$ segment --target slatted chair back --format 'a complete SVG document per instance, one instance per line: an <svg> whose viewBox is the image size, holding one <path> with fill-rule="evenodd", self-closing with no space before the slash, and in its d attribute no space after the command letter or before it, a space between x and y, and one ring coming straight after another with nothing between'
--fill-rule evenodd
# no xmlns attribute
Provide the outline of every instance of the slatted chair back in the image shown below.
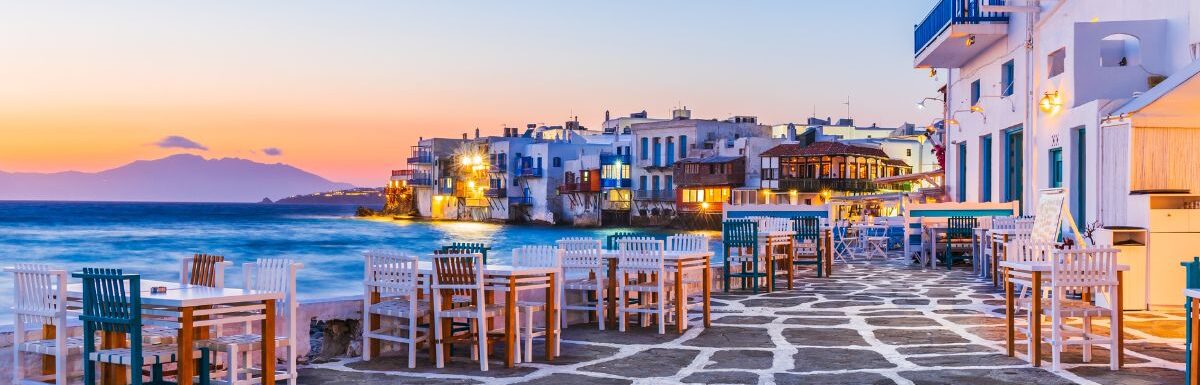
<svg viewBox="0 0 1200 385"><path fill-rule="evenodd" d="M181 258L180 283L184 285L194 285L220 288L224 288L224 273L225 267L229 264L223 256L198 253L191 257Z"/></svg>
<svg viewBox="0 0 1200 385"><path fill-rule="evenodd" d="M806 217L800 217L792 218L792 230L796 233L794 236L797 242L815 242L820 239L821 233L820 219L817 217L810 216Z"/></svg>
<svg viewBox="0 0 1200 385"><path fill-rule="evenodd" d="M676 234L667 238L665 245L667 251L707 252L710 250L709 240L707 236L691 234Z"/></svg>
<svg viewBox="0 0 1200 385"><path fill-rule="evenodd" d="M633 232L617 232L607 236L605 242L605 248L609 250L617 250L617 241L625 238L638 237L640 234Z"/></svg>
<svg viewBox="0 0 1200 385"><path fill-rule="evenodd" d="M792 220L785 218L765 218L759 222L760 224L760 229L764 232L770 233L775 232L783 232L792 231Z"/></svg>
<svg viewBox="0 0 1200 385"><path fill-rule="evenodd" d="M303 267L302 263L287 259L260 259L255 262L243 264L243 272L244 288L256 290L283 293L283 299L276 302L276 313L286 322L276 322L276 325L284 324L283 333L291 342L297 338L296 330L298 303L296 288L296 279L298 270Z"/></svg>
<svg viewBox="0 0 1200 385"><path fill-rule="evenodd" d="M473 302L481 300L484 286L482 256L481 254L435 254L433 258L434 268L434 278L432 289L440 293L442 297L450 298L459 297L472 297Z"/></svg>
<svg viewBox="0 0 1200 385"><path fill-rule="evenodd" d="M1014 219L1013 228L1019 230L1023 230L1027 232L1032 231L1033 225L1034 227L1035 218L1031 217L1021 217Z"/></svg>
<svg viewBox="0 0 1200 385"><path fill-rule="evenodd" d="M512 262L513 266L526 267L539 267L562 268L562 261L559 250L555 247L551 246L538 245L536 246L525 246L513 249L512 254Z"/></svg>
<svg viewBox="0 0 1200 385"><path fill-rule="evenodd" d="M757 221L744 219L731 219L723 222L722 237L722 241L726 247L757 247L758 243L759 229L759 224Z"/></svg>
<svg viewBox="0 0 1200 385"><path fill-rule="evenodd" d="M369 290L375 290L382 297L414 297L420 286L420 276L418 267L419 261L418 257L408 256L393 252L375 251L364 252L365 264L364 283Z"/></svg>
<svg viewBox="0 0 1200 385"><path fill-rule="evenodd" d="M484 264L487 264L488 252L491 248L491 247L483 243L454 242L450 245L444 246L440 249L440 254L472 254L476 253L481 254L482 259Z"/></svg>
<svg viewBox="0 0 1200 385"><path fill-rule="evenodd" d="M140 276L136 274L126 274L120 269L98 268L83 268L81 272L72 273L72 277L82 279L82 312L78 318L84 323L83 336L93 336L99 331L128 334L128 341L135 341L130 346L130 357L129 368L139 368L143 367L142 342L142 329ZM95 365L84 364L84 384L95 384ZM83 355L86 360L96 349L94 338L84 338Z"/></svg>
<svg viewBox="0 0 1200 385"><path fill-rule="evenodd" d="M1051 262L1051 285L1056 293L1081 292L1087 290L1100 294L1115 294L1117 283L1116 257L1118 250L1114 248L1092 247L1070 247L1065 249L1053 251Z"/></svg>
<svg viewBox="0 0 1200 385"><path fill-rule="evenodd" d="M947 221L947 238L951 240L956 240L971 239L974 228L978 226L978 219L974 217L950 217Z"/></svg>
<svg viewBox="0 0 1200 385"><path fill-rule="evenodd" d="M585 276L604 277L606 264L602 256L602 246L601 241L596 239L578 237L580 238L566 238L556 241L558 248L562 255L562 262L563 274L574 277Z"/></svg>
<svg viewBox="0 0 1200 385"><path fill-rule="evenodd" d="M1015 227L1016 217L993 217L991 227L991 229L999 230L1006 229L1011 229Z"/></svg>
<svg viewBox="0 0 1200 385"><path fill-rule="evenodd" d="M1026 236L1010 239L1006 246L1006 251L1004 254L1006 261L1023 262L1042 262L1047 261L1052 257L1052 253L1055 249L1057 245L1049 241L1036 241Z"/></svg>
<svg viewBox="0 0 1200 385"><path fill-rule="evenodd" d="M656 274L660 277L664 277L664 241L646 237L629 238L618 241L618 274L633 274L640 273L651 274Z"/></svg>
<svg viewBox="0 0 1200 385"><path fill-rule="evenodd" d="M66 303L67 272L43 264L23 263L3 270L13 274L14 291L15 295L12 311L15 317L16 325L53 325L57 326L66 325L67 308Z"/></svg>

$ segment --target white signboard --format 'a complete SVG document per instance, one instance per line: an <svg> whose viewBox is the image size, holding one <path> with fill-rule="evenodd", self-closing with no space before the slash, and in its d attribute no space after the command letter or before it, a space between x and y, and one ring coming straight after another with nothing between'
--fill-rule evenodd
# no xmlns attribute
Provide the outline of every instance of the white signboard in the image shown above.
<svg viewBox="0 0 1200 385"><path fill-rule="evenodd" d="M1062 211L1066 195L1064 190L1060 189L1049 189L1047 190L1042 190L1036 208L1034 222L1031 234L1031 240L1036 241L1056 242L1061 229Z"/></svg>

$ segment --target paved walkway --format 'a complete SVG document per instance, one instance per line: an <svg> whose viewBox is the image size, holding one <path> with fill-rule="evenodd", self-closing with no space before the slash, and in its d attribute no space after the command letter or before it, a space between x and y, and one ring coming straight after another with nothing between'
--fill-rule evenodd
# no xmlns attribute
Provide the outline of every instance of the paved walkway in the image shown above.
<svg viewBox="0 0 1200 385"><path fill-rule="evenodd" d="M1029 366L1023 359L1004 356L1003 293L986 282L969 277L969 271L921 270L897 262L877 262L839 265L833 279L817 279L806 273L797 280L796 290L756 295L715 295L712 329L695 327L682 334L657 335L655 328L600 332L592 325L576 325L564 330L563 355L551 364L541 361L541 347L535 347L535 362L506 370L496 357L491 372L478 372L478 364L458 357L444 369L436 369L422 355L415 370L406 369L406 359L395 355L363 363L356 358L302 368L299 383L329 385L375 383L432 384L655 384L684 383L765 384L1177 384L1183 383L1183 315L1157 312L1127 312L1127 366L1117 373L1107 370L1108 350L1094 347L1093 363L1083 365L1078 347L1064 353L1064 370L1057 373ZM1046 369L1050 366L1049 345L1043 348ZM1019 357L1023 357L1025 346L1018 346ZM1102 331L1107 323L1096 323Z"/></svg>

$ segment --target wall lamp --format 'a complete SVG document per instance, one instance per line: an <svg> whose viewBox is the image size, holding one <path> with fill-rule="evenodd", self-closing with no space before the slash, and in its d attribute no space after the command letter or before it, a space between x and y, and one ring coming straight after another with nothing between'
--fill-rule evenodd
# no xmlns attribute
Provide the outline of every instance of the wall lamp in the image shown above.
<svg viewBox="0 0 1200 385"><path fill-rule="evenodd" d="M1057 90L1052 92L1045 92L1039 103L1040 107L1043 112L1052 114L1060 110L1062 105L1062 98L1060 93Z"/></svg>
<svg viewBox="0 0 1200 385"><path fill-rule="evenodd" d="M916 103L916 108L920 110L924 110L927 106L924 104L928 101L932 101L930 100L941 102L945 103L944 102L944 100L940 98L930 97L926 97Z"/></svg>

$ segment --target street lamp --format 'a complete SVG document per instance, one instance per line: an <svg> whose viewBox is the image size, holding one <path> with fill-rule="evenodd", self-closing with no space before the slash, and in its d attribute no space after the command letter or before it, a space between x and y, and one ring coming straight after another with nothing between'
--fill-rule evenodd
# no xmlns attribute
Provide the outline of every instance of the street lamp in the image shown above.
<svg viewBox="0 0 1200 385"><path fill-rule="evenodd" d="M930 97L926 97L916 103L916 107L920 110L924 110L926 107L925 102L932 100L942 102L944 103L944 100L940 98Z"/></svg>

